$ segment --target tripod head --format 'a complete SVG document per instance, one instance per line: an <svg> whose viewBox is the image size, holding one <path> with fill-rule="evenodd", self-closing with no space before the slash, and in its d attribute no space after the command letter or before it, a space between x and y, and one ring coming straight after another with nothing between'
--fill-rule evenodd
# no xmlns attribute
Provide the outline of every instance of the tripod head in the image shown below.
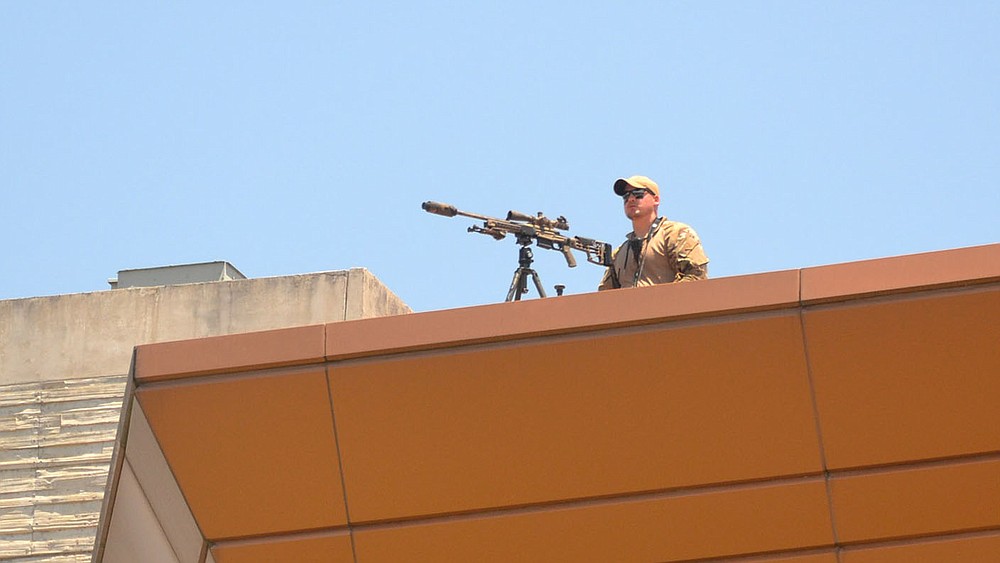
<svg viewBox="0 0 1000 563"><path fill-rule="evenodd" d="M532 264L533 260L533 253L530 247L526 245L519 248L519 268L530 268Z"/></svg>

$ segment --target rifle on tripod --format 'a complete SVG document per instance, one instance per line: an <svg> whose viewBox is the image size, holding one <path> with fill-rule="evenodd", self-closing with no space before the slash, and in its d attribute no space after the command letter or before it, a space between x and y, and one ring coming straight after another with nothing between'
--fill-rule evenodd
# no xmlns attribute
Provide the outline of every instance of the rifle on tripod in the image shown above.
<svg viewBox="0 0 1000 563"><path fill-rule="evenodd" d="M540 248L559 251L563 254L569 267L576 267L577 263L572 251L577 250L585 253L588 262L605 267L612 265L612 248L610 244L593 239L578 236L570 237L559 232L570 228L565 217L561 216L554 220L548 218L540 212L535 217L517 211L509 210L506 219L502 219L461 211L449 204L427 201L420 206L427 212L447 217L462 216L483 220L482 226L475 225L468 227L467 231L491 236L497 240L502 240L509 234L514 236L517 244L521 246L519 253L519 267L516 271L506 301L519 300L522 294L527 293L527 276L531 277L540 297L547 297L537 274L531 267L533 256L529 247L533 242Z"/></svg>

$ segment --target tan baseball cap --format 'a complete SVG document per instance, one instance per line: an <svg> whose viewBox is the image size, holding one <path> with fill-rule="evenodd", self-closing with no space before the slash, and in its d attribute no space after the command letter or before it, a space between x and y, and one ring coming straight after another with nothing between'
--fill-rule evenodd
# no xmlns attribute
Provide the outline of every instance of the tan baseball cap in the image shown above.
<svg viewBox="0 0 1000 563"><path fill-rule="evenodd" d="M646 189L650 191L659 198L659 189L657 184L652 180L645 176L636 175L626 178L621 178L615 181L614 186L614 191L617 195L622 196L628 191L634 189Z"/></svg>

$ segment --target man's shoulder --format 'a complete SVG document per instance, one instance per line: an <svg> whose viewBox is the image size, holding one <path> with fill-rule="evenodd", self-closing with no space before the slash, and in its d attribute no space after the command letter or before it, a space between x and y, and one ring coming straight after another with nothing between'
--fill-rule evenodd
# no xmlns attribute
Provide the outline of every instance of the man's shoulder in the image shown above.
<svg viewBox="0 0 1000 563"><path fill-rule="evenodd" d="M660 218L663 226L669 226L684 227L691 228L688 224L680 221L672 220L664 216Z"/></svg>
<svg viewBox="0 0 1000 563"><path fill-rule="evenodd" d="M670 220L663 217L659 230L661 232L665 235L679 235L681 234L697 236L696 232L690 225L683 222Z"/></svg>

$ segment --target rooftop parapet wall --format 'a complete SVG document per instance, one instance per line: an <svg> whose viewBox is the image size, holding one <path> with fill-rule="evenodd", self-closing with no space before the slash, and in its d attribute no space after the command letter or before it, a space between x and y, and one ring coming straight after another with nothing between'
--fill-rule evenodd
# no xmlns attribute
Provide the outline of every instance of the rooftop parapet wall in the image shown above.
<svg viewBox="0 0 1000 563"><path fill-rule="evenodd" d="M411 312L408 307L365 269L279 277L113 290L98 292L0 301L0 384L21 383L126 374L128 370L133 347L138 344L263 330Z"/></svg>
<svg viewBox="0 0 1000 563"><path fill-rule="evenodd" d="M986 560L1000 539L1000 430L995 422L1000 390L997 320L1000 316L1000 244L875 261L635 289L141 346L136 352L136 396L203 537L202 547L220 563L263 560L276 554L321 555L343 561L536 560L606 561L620 559L670 561L754 557L753 561L871 561L931 554L943 560Z"/></svg>
<svg viewBox="0 0 1000 563"><path fill-rule="evenodd" d="M0 561L90 561L132 353L135 344L347 320L378 315L407 313L410 309L365 269L292 276L112 290L101 292L0 301ZM140 468L150 456L147 451L133 454L133 465Z"/></svg>
<svg viewBox="0 0 1000 563"><path fill-rule="evenodd" d="M601 330L786 309L809 308L836 302L906 294L922 291L986 285L1000 282L1000 244L990 245L793 270L711 279L704 283L687 283L602 292L599 300L594 293L445 310L392 317L372 317L345 324L326 324L323 353L329 361L563 334L591 332ZM238 350L225 359L211 359L217 366L199 363L204 355L155 354L157 365L142 366L137 375L149 381L166 378L311 362L316 349L298 358L300 343L292 348L275 347L277 356L266 360L241 355ZM225 339L163 344L161 352L180 345L186 350L205 348L217 352L244 340ZM155 348L139 347L139 363L151 361ZM243 339L268 338L274 335L247 336ZM184 362L160 365L159 361Z"/></svg>

